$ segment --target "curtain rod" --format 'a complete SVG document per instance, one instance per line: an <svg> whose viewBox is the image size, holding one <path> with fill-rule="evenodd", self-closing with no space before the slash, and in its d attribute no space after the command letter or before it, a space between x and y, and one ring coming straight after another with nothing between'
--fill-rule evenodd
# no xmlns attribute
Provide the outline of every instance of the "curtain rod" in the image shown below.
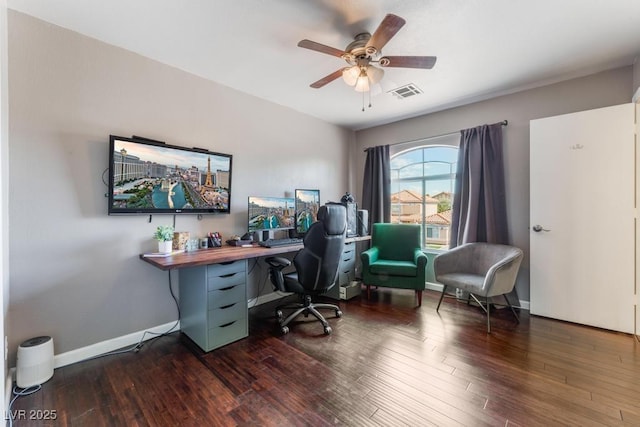
<svg viewBox="0 0 640 427"><path fill-rule="evenodd" d="M451 136L459 133L461 131L457 131L455 132L451 132L423 138L415 139L416 140L405 141L392 144L389 144L389 146L403 145L406 144L414 143L420 141L424 141L432 139L439 138L447 136ZM509 121L505 119L501 122L499 123L503 126L507 126ZM373 148L374 147L370 147L363 150L366 152L369 148Z"/></svg>

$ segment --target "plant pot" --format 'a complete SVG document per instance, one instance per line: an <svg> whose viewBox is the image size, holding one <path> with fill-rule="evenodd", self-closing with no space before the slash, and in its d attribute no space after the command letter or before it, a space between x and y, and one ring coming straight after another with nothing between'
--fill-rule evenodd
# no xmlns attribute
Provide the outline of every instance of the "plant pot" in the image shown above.
<svg viewBox="0 0 640 427"><path fill-rule="evenodd" d="M172 251L172 244L173 244L172 240L168 240L170 241L158 241L158 252L161 253L171 253Z"/></svg>

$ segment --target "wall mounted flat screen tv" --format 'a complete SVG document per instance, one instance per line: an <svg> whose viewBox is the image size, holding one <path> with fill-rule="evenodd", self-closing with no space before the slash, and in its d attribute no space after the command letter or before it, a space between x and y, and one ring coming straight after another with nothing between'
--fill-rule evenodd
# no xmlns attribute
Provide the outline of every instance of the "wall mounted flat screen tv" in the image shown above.
<svg viewBox="0 0 640 427"><path fill-rule="evenodd" d="M293 229L295 217L295 202L293 198L281 197L264 197L250 196L248 199L248 232L271 230Z"/></svg>
<svg viewBox="0 0 640 427"><path fill-rule="evenodd" d="M300 189L296 189L294 194L295 198L296 226L296 231L298 235L304 235L312 224L317 221L317 216L320 205L320 190Z"/></svg>
<svg viewBox="0 0 640 427"><path fill-rule="evenodd" d="M181 147L139 138L129 138L110 135L108 215L123 214L210 214L230 212L232 161L232 155L207 151L202 149Z"/></svg>

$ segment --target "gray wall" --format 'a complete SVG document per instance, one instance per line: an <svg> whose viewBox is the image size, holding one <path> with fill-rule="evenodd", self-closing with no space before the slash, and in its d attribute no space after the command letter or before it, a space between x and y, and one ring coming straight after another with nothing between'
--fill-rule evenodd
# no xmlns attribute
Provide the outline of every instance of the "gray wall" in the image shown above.
<svg viewBox="0 0 640 427"><path fill-rule="evenodd" d="M196 146L233 155L231 215L207 216L200 222L195 216L178 216L176 229L198 235L219 230L225 237L247 231L247 199L249 195L281 196L298 188L320 188L322 200L338 200L348 188L349 145L353 145L354 133L206 80L10 10L9 25L10 196L9 200L10 298L8 332L12 357L21 341L40 334L53 336L57 354L176 320L176 309L169 293L167 274L139 260L137 254L158 249L151 237L157 225L172 223L172 216L154 216L150 224L147 216L107 217L106 187L103 180L108 161L108 135L140 135L184 146ZM254 296L264 283L265 273L260 266L252 272L250 296ZM267 284L262 293L272 291Z"/></svg>
<svg viewBox="0 0 640 427"><path fill-rule="evenodd" d="M7 11L6 0L0 0L0 245L0 281L1 285L0 296L0 305L2 309L2 316L0 320L0 338L5 337L5 331L8 320L9 288L9 281L8 206L8 118L8 65L7 56L8 52L7 31ZM0 384L0 400L7 409L10 396L5 396L5 386ZM6 381L5 374L9 364L4 360L0 367L0 378Z"/></svg>
<svg viewBox="0 0 640 427"><path fill-rule="evenodd" d="M640 96L640 57L636 57L633 66L633 89L634 95L636 95Z"/></svg>
<svg viewBox="0 0 640 427"><path fill-rule="evenodd" d="M506 119L510 123L503 130L507 193L508 225L512 243L526 251L517 286L520 300L529 301L529 256L529 120L630 102L633 94L633 67L626 67L496 98L448 110L356 132L355 166L354 171L359 177L363 176L365 155L363 151L366 147L403 142L442 134L487 123L494 123ZM362 193L362 178L356 181L358 198Z"/></svg>

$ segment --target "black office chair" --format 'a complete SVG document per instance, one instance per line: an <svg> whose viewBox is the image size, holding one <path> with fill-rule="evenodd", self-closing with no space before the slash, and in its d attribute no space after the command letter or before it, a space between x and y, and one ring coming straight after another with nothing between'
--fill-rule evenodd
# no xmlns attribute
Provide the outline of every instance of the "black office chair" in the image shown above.
<svg viewBox="0 0 640 427"><path fill-rule="evenodd" d="M304 247L294 257L293 262L296 272L283 273L283 269L292 264L288 259L280 257L269 257L265 260L269 265L269 276L276 290L287 292L292 292L300 295L300 303L276 307L276 316L283 334L289 333L288 324L300 314L315 316L323 325L325 334L329 334L333 331L318 309L331 309L335 310L336 317L341 317L342 313L337 304L313 303L312 298L326 292L335 284L340 260L343 254L346 231L346 208L340 204L329 204L321 207L317 215L318 221L312 224L303 238ZM283 310L295 310L284 319Z"/></svg>

